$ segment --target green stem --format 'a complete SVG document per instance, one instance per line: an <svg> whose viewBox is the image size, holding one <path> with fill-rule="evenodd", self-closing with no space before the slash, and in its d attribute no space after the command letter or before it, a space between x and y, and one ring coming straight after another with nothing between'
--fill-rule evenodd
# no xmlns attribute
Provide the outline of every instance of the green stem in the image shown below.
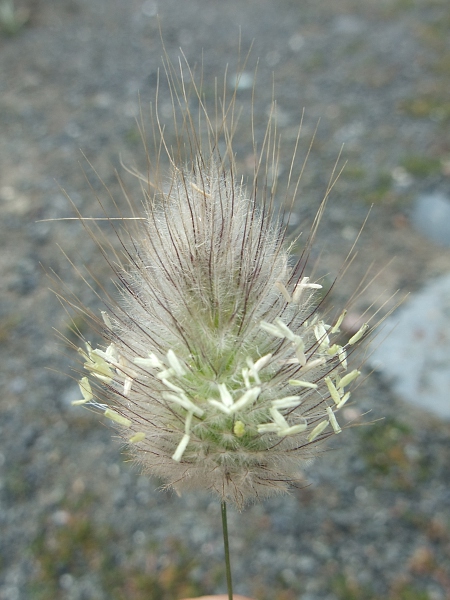
<svg viewBox="0 0 450 600"><path fill-rule="evenodd" d="M232 581L231 572L230 557L228 537L227 514L226 507L226 503L224 500L221 504L222 523L224 544L225 557L226 575L228 595L228 600L233 600Z"/></svg>

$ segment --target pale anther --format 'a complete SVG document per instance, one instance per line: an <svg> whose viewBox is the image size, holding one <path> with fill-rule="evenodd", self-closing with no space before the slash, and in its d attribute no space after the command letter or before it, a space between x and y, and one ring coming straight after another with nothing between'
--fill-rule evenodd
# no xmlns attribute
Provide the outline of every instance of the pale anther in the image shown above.
<svg viewBox="0 0 450 600"><path fill-rule="evenodd" d="M315 325L314 328L314 332L316 339L319 343L320 347L323 347L328 348L329 346L329 338L324 323L321 321Z"/></svg>
<svg viewBox="0 0 450 600"><path fill-rule="evenodd" d="M292 298L292 301L295 305L300 303L301 296L304 290L308 288L311 289L320 289L323 287L319 284L309 283L309 277L303 277L302 279L295 287Z"/></svg>
<svg viewBox="0 0 450 600"><path fill-rule="evenodd" d="M339 332L340 329L339 329L347 313L347 311L345 308L340 315L337 321L334 326L333 325L329 333L333 334Z"/></svg>
<svg viewBox="0 0 450 600"><path fill-rule="evenodd" d="M333 429L334 433L340 433L342 430L335 416L335 415L330 407L327 407L326 410L329 417L330 423Z"/></svg>
<svg viewBox="0 0 450 600"><path fill-rule="evenodd" d="M169 400L181 406L187 410L192 412L200 417L204 414L204 410L198 407L184 394L179 394L179 395L169 392L162 392L163 399Z"/></svg>
<svg viewBox="0 0 450 600"><path fill-rule="evenodd" d="M145 367L158 368L162 369L164 367L163 363L159 360L155 354L151 353L147 358L136 357L133 361L137 365Z"/></svg>
<svg viewBox="0 0 450 600"><path fill-rule="evenodd" d="M296 336L290 329L281 319L282 318L277 317L274 321L275 324L279 329L281 333L284 333L284 337L291 341L297 343L298 341L298 337L300 336Z"/></svg>
<svg viewBox="0 0 450 600"><path fill-rule="evenodd" d="M281 428L287 428L288 424L286 420L280 412L274 407L270 408L270 413L276 425Z"/></svg>
<svg viewBox="0 0 450 600"><path fill-rule="evenodd" d="M191 411L187 413L185 424L185 433L188 434L190 433L190 429L192 421L193 416L193 412Z"/></svg>
<svg viewBox="0 0 450 600"><path fill-rule="evenodd" d="M288 383L293 386L302 387L306 388L317 389L318 385L314 383L301 380L294 379L290 379Z"/></svg>
<svg viewBox="0 0 450 600"><path fill-rule="evenodd" d="M265 424L262 424L257 426L258 433L275 433L279 431L279 426L274 423L269 423Z"/></svg>
<svg viewBox="0 0 450 600"><path fill-rule="evenodd" d="M175 353L171 348L167 353L167 359L171 368L173 369L178 376L184 376L186 373L186 371L178 358Z"/></svg>
<svg viewBox="0 0 450 600"><path fill-rule="evenodd" d="M261 392L261 388L257 387L246 391L241 398L236 401L230 409L231 412L235 412L242 409L246 406L253 403L257 398Z"/></svg>
<svg viewBox="0 0 450 600"><path fill-rule="evenodd" d="M172 459L177 462L181 462L180 461L185 451L190 439L190 437L188 434L184 434L175 452L172 456Z"/></svg>
<svg viewBox="0 0 450 600"><path fill-rule="evenodd" d="M232 396L228 390L226 386L226 384L222 383L223 384L218 384L218 387L221 398L222 403L226 406L229 407L233 405L234 401Z"/></svg>
<svg viewBox="0 0 450 600"><path fill-rule="evenodd" d="M344 370L345 369L346 370L348 366L347 359L347 355L346 350L342 347L341 346L338 352L338 356L341 364Z"/></svg>
<svg viewBox="0 0 450 600"><path fill-rule="evenodd" d="M290 303L292 300L290 295L283 283L279 281L278 281L275 283L275 287L280 291L287 303Z"/></svg>
<svg viewBox="0 0 450 600"><path fill-rule="evenodd" d="M301 372L302 375L311 370L319 367L325 364L327 359L323 358L317 358L319 359L315 359L308 361L307 361L305 365L302 365Z"/></svg>
<svg viewBox="0 0 450 600"><path fill-rule="evenodd" d="M254 380L257 385L260 385L261 383L258 373L252 360L250 357L247 357L246 361L249 369L248 373L252 376Z"/></svg>
<svg viewBox="0 0 450 600"><path fill-rule="evenodd" d="M281 437L292 435L303 432L307 429L307 423L303 423L301 424L295 425L287 428L281 429L278 430L277 435Z"/></svg>
<svg viewBox="0 0 450 600"><path fill-rule="evenodd" d="M275 337L281 338L283 339L285 338L285 334L276 326L270 323L263 321L261 321L260 326L260 328L267 332Z"/></svg>
<svg viewBox="0 0 450 600"><path fill-rule="evenodd" d="M72 401L72 405L81 405L86 403L93 399L93 395L90 383L87 377L84 377L80 380L79 385L83 398L82 400L78 400Z"/></svg>
<svg viewBox="0 0 450 600"><path fill-rule="evenodd" d="M306 354L305 356L304 349L304 344L303 347L299 346L296 347L295 351L296 357L300 365L303 367L306 365L307 361Z"/></svg>
<svg viewBox="0 0 450 600"><path fill-rule="evenodd" d="M337 386L338 389L342 389L348 385L353 381L360 375L360 371L359 371L355 369L343 377L339 382Z"/></svg>
<svg viewBox="0 0 450 600"><path fill-rule="evenodd" d="M175 370L170 367L170 368L164 370L157 374L156 377L161 380L164 380L175 375Z"/></svg>
<svg viewBox="0 0 450 600"><path fill-rule="evenodd" d="M217 408L222 412L228 415L232 414L231 413L230 408L221 402L213 399L208 399L208 403L213 406Z"/></svg>
<svg viewBox="0 0 450 600"><path fill-rule="evenodd" d="M101 315L104 322L106 326L110 329L112 329L112 324L109 316L107 312L103 311L101 311Z"/></svg>
<svg viewBox="0 0 450 600"><path fill-rule="evenodd" d="M104 413L105 416L115 422L121 425L126 427L130 427L131 425L131 421L114 411L108 408L107 408Z"/></svg>
<svg viewBox="0 0 450 600"><path fill-rule="evenodd" d="M131 390L132 384L134 380L130 377L126 376L124 381L124 385L123 394L126 398L128 396Z"/></svg>
<svg viewBox="0 0 450 600"><path fill-rule="evenodd" d="M272 358L272 354L270 353L268 354L263 356L257 360L254 364L254 369L258 372L265 367L269 363L271 358Z"/></svg>
<svg viewBox="0 0 450 600"><path fill-rule="evenodd" d="M327 355L328 353L331 357L332 356L338 353L338 352L341 347L338 344L334 344L327 349Z"/></svg>
<svg viewBox="0 0 450 600"><path fill-rule="evenodd" d="M327 420L320 422L311 432L308 437L308 441L311 442L315 440L326 428L329 424L329 423L330 422Z"/></svg>
<svg viewBox="0 0 450 600"><path fill-rule="evenodd" d="M326 377L325 378L325 382L328 388L331 397L337 406L340 403L341 399L341 395L329 376L328 376Z"/></svg>
<svg viewBox="0 0 450 600"><path fill-rule="evenodd" d="M250 389L251 388L251 384L249 374L249 369L247 368L243 368L242 371L242 375L246 389Z"/></svg>
<svg viewBox="0 0 450 600"><path fill-rule="evenodd" d="M138 432L128 439L129 443L137 443L142 441L145 439L146 435L144 432Z"/></svg>
<svg viewBox="0 0 450 600"><path fill-rule="evenodd" d="M162 383L168 387L171 390L177 393L185 393L185 391L181 388L172 383L168 380L166 379L162 379Z"/></svg>
<svg viewBox="0 0 450 600"><path fill-rule="evenodd" d="M348 342L349 345L352 345L358 342L365 334L369 328L369 324L368 323L364 323L360 328L356 334L352 336Z"/></svg>
<svg viewBox="0 0 450 600"><path fill-rule="evenodd" d="M337 403L336 409L338 410L347 402L350 397L351 393L349 392L347 392L342 398L338 404Z"/></svg>
<svg viewBox="0 0 450 600"><path fill-rule="evenodd" d="M288 396L283 398L277 399L272 401L272 406L277 409L285 409L297 407L301 404L301 400L300 396Z"/></svg>

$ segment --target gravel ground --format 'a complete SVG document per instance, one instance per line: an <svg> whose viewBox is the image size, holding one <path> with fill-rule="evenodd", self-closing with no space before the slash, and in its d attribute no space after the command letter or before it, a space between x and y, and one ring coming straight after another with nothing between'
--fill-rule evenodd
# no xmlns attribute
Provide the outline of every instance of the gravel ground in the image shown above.
<svg viewBox="0 0 450 600"><path fill-rule="evenodd" d="M206 88L214 89L214 77L222 78L227 62L231 78L236 72L239 35L243 57L254 40L246 71L251 75L259 58L254 110L258 130L267 118L274 83L278 105L278 126L282 139L278 188L282 197L302 109L306 108L302 152L321 117L294 213L300 224L311 222L343 142L347 166L336 185L318 237L322 273L336 274L372 203L373 208L360 242L358 257L340 289L332 293L336 304L353 292L372 262L385 267L374 283L358 297L351 310L356 321L367 308L385 313L395 302L389 300L394 291L415 292L431 278L450 272L450 250L431 243L414 230L409 219L413 199L421 192L448 193L450 172L450 8L447 0L245 0L166 0L162 2L125 0L18 0L15 7L28 11L28 22L12 35L0 33L0 271L0 384L0 599L129 600L173 600L190 595L224 591L218 502L200 494L177 497L160 490L123 460L111 432L90 414L69 404L80 392L67 375L76 360L58 343L52 327L68 333L67 316L49 290L44 271L52 269L92 307L96 307L94 294L78 284L57 243L79 264L88 264L100 281L105 278L102 260L79 224L35 222L72 214L64 189L84 215L98 214L96 194L108 201L96 175L82 173L80 147L117 198L121 196L113 171L121 162L144 161L134 118L139 112L138 92L144 106L154 99L162 52L157 13L168 55L175 63L181 46L190 64L202 63ZM263 600L444 600L450 597L450 425L422 410L404 405L375 373L358 390L360 401L346 410L349 420L371 411L364 419L373 425L348 429L314 465L301 466L304 485L290 495L250 507L240 514L230 510L230 530L236 591ZM239 90L243 122L236 135L237 162L245 175L252 154L249 121L252 89ZM167 109L167 90L161 86L161 111Z"/></svg>

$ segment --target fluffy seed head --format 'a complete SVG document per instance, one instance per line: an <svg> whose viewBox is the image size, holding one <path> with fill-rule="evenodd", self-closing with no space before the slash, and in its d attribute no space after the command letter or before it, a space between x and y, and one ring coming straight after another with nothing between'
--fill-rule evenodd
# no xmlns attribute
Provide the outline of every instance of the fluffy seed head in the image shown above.
<svg viewBox="0 0 450 600"><path fill-rule="evenodd" d="M199 112L195 121L187 86L169 63L166 67L172 93L177 131L176 150L170 149L156 111L154 121L159 140L159 158L164 152L171 163L164 175L149 162L149 178L144 178L144 212L141 220L118 233L127 259L114 255L120 299L103 298L107 309L96 323L107 343L95 349L88 342L79 350L87 375L79 381L83 399L75 402L101 410L112 422L146 472L160 477L175 490L198 488L209 490L241 507L246 501L285 491L295 481L300 464L316 454L319 441L342 431L334 414L350 397L347 388L359 374L355 369L348 374L345 347L336 342L343 314L328 325L320 315L315 298L321 286L306 273L311 235L298 262L293 261L285 242L286 230L277 219L273 192L265 177L276 162L274 124L270 121L258 155L253 179L248 185L237 177L232 144L235 127L235 93L228 104L224 97L212 118L203 104L202 90L191 84ZM365 325L349 342L355 345L368 329ZM104 253L108 250L97 234L97 242Z"/></svg>

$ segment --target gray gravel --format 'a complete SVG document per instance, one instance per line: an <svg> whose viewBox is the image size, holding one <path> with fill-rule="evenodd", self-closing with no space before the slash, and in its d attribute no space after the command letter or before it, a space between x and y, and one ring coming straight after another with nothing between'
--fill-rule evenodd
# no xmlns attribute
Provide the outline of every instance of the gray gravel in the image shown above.
<svg viewBox="0 0 450 600"><path fill-rule="evenodd" d="M320 274L337 273L371 205L375 203L360 241L358 258L331 301L338 304L352 293L374 259L384 269L372 285L354 300L350 315L356 324L366 310L382 315L395 305L394 291L415 292L430 279L450 273L450 251L421 236L409 223L415 197L427 193L449 194L450 156L449 47L449 3L438 0L334 1L206 0L157 2L136 0L18 0L15 5L29 9L29 23L12 36L0 33L0 286L2 297L0 308L0 600L54 599L77 600L181 598L184 594L224 592L218 502L199 493L178 498L160 490L121 458L119 446L95 416L70 406L78 387L68 376L76 359L56 339L52 327L67 333L67 316L49 290L44 271L54 270L93 310L97 305L94 294L79 283L56 245L60 243L77 264L88 264L100 281L104 275L103 261L79 225L35 222L72 214L64 189L84 215L99 213L95 192L108 201L98 179L84 162L91 190L80 168L81 148L118 199L121 195L113 171L123 161L145 164L134 121L139 109L138 92L145 106L154 99L162 51L157 12L169 58L176 62L180 45L191 64L202 62L206 83L222 77L228 62L230 76L236 73L239 27L243 57L254 40L246 72L250 77L259 58L255 111L258 135L268 115L274 79L282 140L278 189L282 198L302 108L306 107L303 154L320 116L321 121L294 212L299 223L306 229L319 202L342 144L347 167L336 186L320 232L315 256L321 255ZM251 507L241 514L230 511L230 530L236 591L263 600L444 600L450 597L450 478L449 423L404 403L376 373L357 390L358 402L346 409L346 419L374 421L371 426L348 429L314 465L300 465L303 486L288 496ZM252 90L241 88L242 124L236 135L237 162L244 173L252 151L248 121ZM161 107L163 115L169 100L162 84ZM125 179L131 191L139 193L133 180Z"/></svg>

